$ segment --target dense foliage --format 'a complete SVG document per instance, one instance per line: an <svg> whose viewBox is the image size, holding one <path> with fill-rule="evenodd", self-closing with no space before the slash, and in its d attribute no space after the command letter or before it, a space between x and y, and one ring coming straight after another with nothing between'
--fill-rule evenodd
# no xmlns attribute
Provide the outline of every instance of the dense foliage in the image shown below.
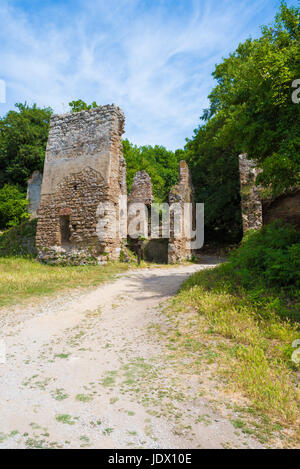
<svg viewBox="0 0 300 469"><path fill-rule="evenodd" d="M292 226L283 225L280 220L264 227L259 231L251 231L245 236L241 245L231 256L229 263L245 287L256 285L262 283L270 287L274 286L291 287L300 287L300 233Z"/></svg>
<svg viewBox="0 0 300 469"><path fill-rule="evenodd" d="M129 192L132 185L133 179L136 172L143 170L147 171L151 178L153 185L153 192L156 202L166 201L171 187L178 182L178 165L184 154L183 150L178 150L174 152L168 150L162 146L137 146L132 144L127 140L123 140L123 151L127 166L127 185Z"/></svg>
<svg viewBox="0 0 300 469"><path fill-rule="evenodd" d="M82 100L80 99L76 100L74 100L70 102L69 101L70 113L74 113L79 112L85 110L90 110L90 109L98 107L98 104L94 101L89 105Z"/></svg>
<svg viewBox="0 0 300 469"><path fill-rule="evenodd" d="M237 155L244 152L264 170L258 180L276 195L290 189L299 183L300 159L300 106L292 101L292 82L300 77L300 31L299 26L300 8L289 8L283 3L273 26L262 28L262 37L254 40L249 39L238 47L237 50L216 67L213 75L217 81L217 85L209 95L210 108L205 111L202 117L205 122L196 130L192 139L187 142L186 148L188 161L191 165L197 191L197 197L206 203L206 227L211 236L223 237L226 233L237 238L240 231L239 202L239 188L237 168ZM213 233L216 228L218 233Z"/></svg>
<svg viewBox="0 0 300 469"><path fill-rule="evenodd" d="M36 170L42 171L48 134L50 118L52 111L50 108L40 109L35 104L31 107L26 104L19 104L16 105L17 110L11 110L4 117L0 119L0 229L16 225L28 217L26 209L27 205L26 196L27 182L33 171Z"/></svg>
<svg viewBox="0 0 300 469"><path fill-rule="evenodd" d="M27 185L27 181L34 170L42 171L49 128L50 117L52 112L50 108L39 109L35 104L31 107L26 104L16 104L17 111L13 110L9 111L4 117L0 119L0 187L6 183L11 184L17 184L26 191Z"/></svg>
<svg viewBox="0 0 300 469"><path fill-rule="evenodd" d="M259 181L266 185L272 184L273 193L278 194L294 185L299 184L300 154L300 106L295 104L292 100L292 82L300 77L300 8L288 8L283 3L272 27L263 27L261 38L254 40L248 40L239 46L235 52L217 66L213 75L218 83L210 95L210 116L223 117L223 123L217 137L223 140L234 142L235 152L246 152L264 169Z"/></svg>

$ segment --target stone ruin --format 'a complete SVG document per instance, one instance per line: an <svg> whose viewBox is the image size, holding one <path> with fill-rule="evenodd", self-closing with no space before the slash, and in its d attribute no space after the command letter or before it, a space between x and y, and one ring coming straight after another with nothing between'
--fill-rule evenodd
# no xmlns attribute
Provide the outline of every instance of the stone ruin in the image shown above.
<svg viewBox="0 0 300 469"><path fill-rule="evenodd" d="M63 261L75 263L82 263L91 258L97 258L100 263L108 258L115 260L119 258L121 240L118 234L113 238L109 236L103 240L99 240L97 233L97 223L100 217L106 217L109 213L97 213L99 202L108 202L114 206L118 221L121 195L126 195L126 164L122 154L122 144L121 137L124 131L124 115L120 108L114 105L108 105L77 113L52 116L46 152L37 229L36 242L39 259L50 262Z"/></svg>
<svg viewBox="0 0 300 469"><path fill-rule="evenodd" d="M92 262L105 263L107 259L118 260L127 243L127 229L136 214L136 210L131 211L131 203L141 203L143 208L139 214L140 230L150 242L147 247L154 252L164 248L166 262L173 263L190 258L192 254L190 235L186 233L186 220L181 216L175 216L174 205L181 210L186 202L194 205L192 184L190 171L185 161L179 163L179 183L172 187L169 195L170 217L170 235L168 240L157 239L160 235L149 237L151 233L151 218L148 210L154 202L151 179L146 171L139 171L135 175L131 191L127 199L126 176L126 163L122 153L122 135L124 131L124 115L120 108L114 105L108 105L77 113L52 116L46 152L43 178L39 172L34 172L28 183L29 212L32 218L38 216L36 243L39 259L46 262L59 263L82 264ZM241 207L244 233L250 229L259 229L263 224L278 218L290 221L300 226L300 192L298 187L291 193L273 200L262 201L260 189L256 184L256 178L260 171L245 153L239 156L241 194ZM190 213L188 223L191 229L195 223ZM175 224L177 228L181 224L182 235L176 235ZM111 229L113 216L116 215L116 229Z"/></svg>
<svg viewBox="0 0 300 469"><path fill-rule="evenodd" d="M126 176L126 163L122 153L122 135L124 131L124 115L120 108L114 105L105 105L86 111L70 114L52 116L47 146L39 207L37 197L31 195L38 193L37 187L38 175L34 175L28 186L29 200L38 216L36 243L39 260L52 263L82 264L92 262L105 263L107 259L118 260L122 249L126 245L127 225L124 236L124 216L128 211L128 224L136 214L129 211L132 202L145 204L141 220L141 234L145 228L146 236L150 234L148 209L153 203L152 185L150 176L144 171L140 171L135 175L131 191L127 201ZM192 202L192 189L190 172L186 163L181 161L179 171L179 184L172 188L169 199L170 204L176 203L183 208L184 202ZM171 236L167 248L167 258L169 262L177 262L190 257L192 251L186 246L187 238L174 239L174 218L171 213ZM111 231L111 217L116 214L117 229ZM103 229L104 235L99 237L99 226Z"/></svg>

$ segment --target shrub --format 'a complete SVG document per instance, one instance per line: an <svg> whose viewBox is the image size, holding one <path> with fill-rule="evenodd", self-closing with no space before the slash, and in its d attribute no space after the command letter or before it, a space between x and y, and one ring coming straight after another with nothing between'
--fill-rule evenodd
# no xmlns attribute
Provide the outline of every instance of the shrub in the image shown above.
<svg viewBox="0 0 300 469"><path fill-rule="evenodd" d="M300 232L290 225L284 225L281 221L277 221L264 227L259 231L254 231L247 233L238 249L232 253L229 260L229 264L234 270L245 286L249 286L255 283L264 283L269 286L278 286L282 287L291 286L300 287Z"/></svg>
<svg viewBox="0 0 300 469"><path fill-rule="evenodd" d="M37 219L32 220L27 220L16 227L13 227L8 230L4 231L0 236L0 256L3 257L17 256L28 257L35 257L37 254L35 242Z"/></svg>

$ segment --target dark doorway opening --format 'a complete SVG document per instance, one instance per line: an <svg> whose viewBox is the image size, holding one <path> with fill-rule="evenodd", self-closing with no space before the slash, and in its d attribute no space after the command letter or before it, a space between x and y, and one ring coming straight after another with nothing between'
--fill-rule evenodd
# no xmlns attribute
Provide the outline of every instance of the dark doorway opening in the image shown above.
<svg viewBox="0 0 300 469"><path fill-rule="evenodd" d="M60 228L61 240L61 244L65 244L70 242L70 238L71 234L70 229L70 218L67 214L66 216L60 216Z"/></svg>

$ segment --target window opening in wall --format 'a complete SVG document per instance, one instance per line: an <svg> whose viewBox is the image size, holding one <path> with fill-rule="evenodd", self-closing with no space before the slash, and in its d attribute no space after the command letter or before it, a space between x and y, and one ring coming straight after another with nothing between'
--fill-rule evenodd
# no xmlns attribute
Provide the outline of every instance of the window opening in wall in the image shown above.
<svg viewBox="0 0 300 469"><path fill-rule="evenodd" d="M70 217L68 216L60 216L60 228L61 240L61 244L68 243L70 240L71 233L70 232Z"/></svg>

